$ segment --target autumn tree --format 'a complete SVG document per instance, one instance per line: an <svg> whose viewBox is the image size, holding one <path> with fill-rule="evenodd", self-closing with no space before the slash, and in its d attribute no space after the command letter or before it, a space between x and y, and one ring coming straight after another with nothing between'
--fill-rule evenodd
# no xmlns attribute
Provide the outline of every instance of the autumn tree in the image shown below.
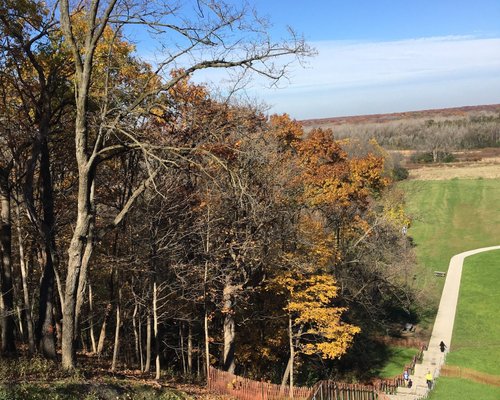
<svg viewBox="0 0 500 400"><path fill-rule="evenodd" d="M290 380L290 385L293 389L294 381L294 360L296 352L301 352L305 354L318 354L322 357L333 359L342 356L347 350L352 342L354 335L360 331L358 327L341 321L341 315L347 309L335 306L331 303L337 296L337 288L335 280L329 275L316 274L309 276L299 273L289 273L275 279L271 284L278 286L274 289L284 294L287 300L285 310L288 314L288 328L290 352L289 368Z"/></svg>
<svg viewBox="0 0 500 400"><path fill-rule="evenodd" d="M259 38L259 30L252 28L253 37L249 43L228 34L234 29L246 29L242 22L247 16L245 11L236 10L222 2L211 3L198 2L202 24L184 22L180 10L151 3L136 5L127 4L113 0L104 5L94 1L84 10L86 27L78 38L72 16L73 12L68 1L63 0L60 4L61 27L66 41L72 53L75 66L75 99L76 107L75 130L76 156L79 174L78 195L78 214L72 240L68 250L69 256L65 293L63 324L63 366L70 369L75 366L73 344L76 297L79 277L86 246L92 233L92 189L99 159L116 148L106 146L104 139L110 134L119 134L132 146L138 145L134 132L120 127L126 116L138 111L148 109L147 103L160 93L171 89L183 78L200 69L238 67L263 73L276 79L282 77L283 71L272 62L279 55L295 54L300 55L307 53L307 49L300 40L275 44L270 41L265 34ZM189 54L194 55L203 48L211 48L211 58L195 60L179 75L152 87L148 83L141 91L117 112L113 110L112 117L105 111L102 121L106 121L93 135L89 119L89 100L92 92L91 81L96 65L96 49L108 26L112 24L118 29L126 23L140 23L162 31L163 36L176 40L176 35L181 38L179 52L167 55L158 72L163 71L174 63L179 56ZM205 14L211 18L202 18Z"/></svg>
<svg viewBox="0 0 500 400"><path fill-rule="evenodd" d="M35 332L39 349L44 356L56 359L54 316L54 301L55 269L57 265L56 232L53 172L49 147L50 135L54 133L70 102L71 96L67 79L71 72L60 45L60 36L55 28L57 24L54 17L42 2L12 2L8 11L2 14L0 27L5 36L2 45L2 50L6 63L6 68L11 80L12 96L16 97L19 122L17 135L22 138L19 143L31 147L31 154L25 161L20 158L15 160L19 175L24 177L23 190L23 199L30 219L40 239L41 259L43 266L43 274L40 285L39 316ZM34 183L37 173L37 164L39 164L39 174L41 179L40 198L41 206L37 207L35 193L37 189ZM15 113L15 109L10 110Z"/></svg>

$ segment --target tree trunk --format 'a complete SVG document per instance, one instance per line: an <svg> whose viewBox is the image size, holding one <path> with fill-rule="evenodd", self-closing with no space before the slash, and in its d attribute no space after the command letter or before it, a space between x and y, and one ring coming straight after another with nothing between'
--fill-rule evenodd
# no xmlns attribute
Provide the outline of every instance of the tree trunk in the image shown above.
<svg viewBox="0 0 500 400"><path fill-rule="evenodd" d="M10 168L0 170L0 205L1 209L0 216L0 238L1 268L0 272L1 282L1 291L3 301L2 328L1 335L2 339L1 348L2 354L11 355L16 354L15 339L15 323L14 318L15 312L14 310L12 272L12 235L11 206L10 199L11 195L8 177L10 173Z"/></svg>
<svg viewBox="0 0 500 400"><path fill-rule="evenodd" d="M159 380L161 376L160 351L160 341L158 329L157 301L157 290L156 277L153 288L153 324L154 328L155 346L155 351L156 355L155 360L155 365L156 369L155 380Z"/></svg>
<svg viewBox="0 0 500 400"><path fill-rule="evenodd" d="M112 362L111 371L115 373L116 367L116 366L119 350L120 327L121 321L120 309L120 305L121 289L119 289L117 305L116 306L116 321L115 334L114 345Z"/></svg>
<svg viewBox="0 0 500 400"><path fill-rule="evenodd" d="M152 338L151 331L151 317L149 313L148 314L147 318L146 333L146 362L144 370L144 372L150 372L151 360L151 350L152 352L151 343L151 336Z"/></svg>
<svg viewBox="0 0 500 400"><path fill-rule="evenodd" d="M184 335L182 327L182 321L179 325L179 337L180 345L181 361L183 374L186 375L187 373L187 367L185 350L184 339Z"/></svg>
<svg viewBox="0 0 500 400"><path fill-rule="evenodd" d="M135 301L133 314L132 316L132 320L134 336L135 358L138 363L141 358L141 357L139 349L139 338L137 321L138 307L137 300L138 299L134 298ZM142 370L142 364L141 366L141 372Z"/></svg>
<svg viewBox="0 0 500 400"><path fill-rule="evenodd" d="M80 160L79 164L78 213L76 224L68 251L69 257L64 299L62 345L62 367L65 369L74 369L76 364L75 343L74 339L77 328L75 325L76 307L77 296L83 257L88 238L91 218L90 201L90 193L93 179L89 175L86 164L82 166Z"/></svg>
<svg viewBox="0 0 500 400"><path fill-rule="evenodd" d="M23 298L24 302L26 323L28 339L28 344L29 354L33 355L36 351L34 335L33 328L33 323L29 290L27 282L27 270L26 266L24 249L23 234L21 226L21 222L19 205L16 206L17 222L17 229L19 249L20 264L21 280L23 291Z"/></svg>
<svg viewBox="0 0 500 400"><path fill-rule="evenodd" d="M204 329L205 355L206 373L207 383L210 378L210 352L209 333L208 320L209 322L208 313L205 307L204 320Z"/></svg>
<svg viewBox="0 0 500 400"><path fill-rule="evenodd" d="M286 368L282 378L281 386L281 390L284 390L284 388L288 381L290 377L291 369L293 372L293 364L295 356L295 352L294 349L298 346L300 337L301 336L303 331L304 325L300 325L298 332L295 338L295 347L289 345L290 351L290 357ZM293 329L292 331L289 325L289 335L293 335ZM289 323L290 325L291 320L289 316Z"/></svg>
<svg viewBox="0 0 500 400"><path fill-rule="evenodd" d="M75 310L75 340L77 336L80 326L80 319L81 311L84 301L85 293L87 285L87 281L89 265L94 246L95 213L94 200L95 183L92 183L90 193L90 202L89 206L92 216L89 225L88 237L86 243L84 252L81 263L81 268L79 276Z"/></svg>
<svg viewBox="0 0 500 400"><path fill-rule="evenodd" d="M83 257L88 238L91 221L91 188L93 184L96 160L92 160L89 155L88 144L89 139L87 119L88 102L96 43L104 30L91 26L85 31L84 58L80 52L80 48L74 39L69 4L69 0L62 0L59 4L61 27L65 38L73 54L76 70L75 77L75 151L78 170L78 186L76 222L68 251L68 263L64 299L62 345L62 368L67 369L75 369L75 329L76 303ZM98 7L91 11L95 17ZM88 21L92 21L93 17L89 16Z"/></svg>
<svg viewBox="0 0 500 400"><path fill-rule="evenodd" d="M92 353L96 354L97 352L96 342L95 338L94 327L93 303L93 297L92 288L90 284L88 286L89 292L88 290L89 311L90 336L92 349Z"/></svg>
<svg viewBox="0 0 500 400"><path fill-rule="evenodd" d="M56 252L55 247L55 230L54 205L50 165L49 150L47 141L48 131L48 121L42 121L40 129L40 171L42 178L42 191L41 196L43 208L43 219L41 222L41 226L44 244L43 249L44 266L43 273L40 285L39 316L36 328L36 334L39 349L43 356L53 360L57 358L55 342L54 310L54 286L55 280L54 267L55 256Z"/></svg>
<svg viewBox="0 0 500 400"><path fill-rule="evenodd" d="M208 268L209 264L207 259L205 262L204 277L204 332L205 356L206 378L208 385L210 378L210 353L209 330L208 301L207 291L208 279ZM206 249L207 256L210 249L210 209L208 206L207 213L207 223Z"/></svg>
<svg viewBox="0 0 500 400"><path fill-rule="evenodd" d="M16 307L17 320L19 332L22 338L24 339L25 337L23 323L23 319L21 314L21 310L19 306L17 304ZM17 296L18 295L14 296L17 297Z"/></svg>
<svg viewBox="0 0 500 400"><path fill-rule="evenodd" d="M281 385L281 389L279 390L284 391L285 386L288 382L290 375L290 371L292 364L292 359L290 356L287 363L287 366L283 375Z"/></svg>
<svg viewBox="0 0 500 400"><path fill-rule="evenodd" d="M188 333L187 354L187 361L188 373L191 374L193 373L193 352L192 331L192 327L190 321L188 324Z"/></svg>
<svg viewBox="0 0 500 400"><path fill-rule="evenodd" d="M226 279L226 284L223 290L223 294L224 314L225 312L223 327L224 344L223 357L223 369L233 374L235 370L235 362L234 358L235 352L235 323L232 297L233 297L234 286L231 285L229 276Z"/></svg>
<svg viewBox="0 0 500 400"><path fill-rule="evenodd" d="M97 349L97 354L99 355L102 353L106 336L106 333L107 321L112 310L112 305L108 304L106 308L106 309L101 328L99 338Z"/></svg>
<svg viewBox="0 0 500 400"><path fill-rule="evenodd" d="M140 371L143 372L145 371L144 360L143 352L142 331L142 320L139 316L138 333L138 343L139 347L140 365Z"/></svg>
<svg viewBox="0 0 500 400"><path fill-rule="evenodd" d="M292 318L290 314L289 317L289 336L290 358L290 382L289 397L293 399L294 383L294 362L295 352L293 340L293 331Z"/></svg>

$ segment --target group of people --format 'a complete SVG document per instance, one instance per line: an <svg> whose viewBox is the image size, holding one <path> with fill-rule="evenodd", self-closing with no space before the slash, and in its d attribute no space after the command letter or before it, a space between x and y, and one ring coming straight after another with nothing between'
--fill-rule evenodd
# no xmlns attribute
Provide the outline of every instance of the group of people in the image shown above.
<svg viewBox="0 0 500 400"><path fill-rule="evenodd" d="M408 370L405 370L403 374L403 378L405 383L405 387L410 388L412 387L413 383L409 376ZM426 382L429 389L429 391L432 387L433 380L433 376L430 371L427 371L426 375L425 376Z"/></svg>
<svg viewBox="0 0 500 400"><path fill-rule="evenodd" d="M408 370L405 369L403 376L404 381L407 388L411 388L413 384L412 380L411 380L409 375ZM431 372L427 370L425 377L428 388L430 390L432 389L433 381L433 376ZM447 347L443 341L441 341L439 345L441 352L444 353Z"/></svg>

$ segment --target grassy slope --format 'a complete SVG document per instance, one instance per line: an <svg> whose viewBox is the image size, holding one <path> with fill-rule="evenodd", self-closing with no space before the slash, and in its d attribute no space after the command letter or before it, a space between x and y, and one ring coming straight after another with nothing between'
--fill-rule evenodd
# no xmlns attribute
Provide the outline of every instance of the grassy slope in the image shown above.
<svg viewBox="0 0 500 400"><path fill-rule="evenodd" d="M410 181L403 183L402 187L406 194L409 213L414 217L409 233L414 238L418 259L422 267L417 278L417 284L421 287L434 287L434 301L437 306L444 280L433 277L433 271L446 271L451 257L455 254L472 249L500 244L500 180L488 180L478 179L474 180L425 181Z"/></svg>
<svg viewBox="0 0 500 400"><path fill-rule="evenodd" d="M496 400L500 399L500 388L481 384L457 378L450 378L440 377L435 388L431 393L429 400Z"/></svg>
<svg viewBox="0 0 500 400"><path fill-rule="evenodd" d="M417 254L421 267L417 284L431 286L433 282L439 282L434 287L436 303L444 280L433 277L433 270L446 271L452 255L471 249L500 244L500 180L479 180L417 181L406 182L402 185L407 194L408 209L415 218L410 234L415 240ZM500 349L496 334L499 326L498 294L497 283L500 277L500 252L491 252L468 258L465 264L452 346L452 350L447 359L447 363L464 366L492 374L498 374L500 370L498 363ZM479 399L486 400L500 399L500 388L474 383L466 380L443 377L439 379L436 389L430 398L435 400L462 399Z"/></svg>
<svg viewBox="0 0 500 400"><path fill-rule="evenodd" d="M461 288L453 335L451 351L447 358L447 364L456 365L495 375L500 375L500 340L498 336L498 331L500 327L500 315L498 282L500 282L500 251L492 251L466 258L462 275Z"/></svg>
<svg viewBox="0 0 500 400"><path fill-rule="evenodd" d="M413 358L418 352L419 350L416 348L390 347L389 350L390 354L388 363L384 367L378 374L379 377L384 378L392 378L398 375L402 374L403 370L406 365L410 363Z"/></svg>
<svg viewBox="0 0 500 400"><path fill-rule="evenodd" d="M419 260L431 270L446 270L450 259L452 255L468 250L498 244L500 236L500 180L478 180L418 181L405 182L403 187L407 194L408 210L415 218L409 233L415 239Z"/></svg>

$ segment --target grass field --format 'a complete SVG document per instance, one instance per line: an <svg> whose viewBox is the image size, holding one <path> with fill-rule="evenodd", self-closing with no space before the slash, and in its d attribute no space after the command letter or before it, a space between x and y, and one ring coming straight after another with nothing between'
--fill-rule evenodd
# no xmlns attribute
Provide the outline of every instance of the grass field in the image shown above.
<svg viewBox="0 0 500 400"><path fill-rule="evenodd" d="M392 378L398 375L402 374L405 366L410 363L413 357L420 351L416 348L390 347L389 350L390 355L388 363L384 367L378 374L379 377L384 378Z"/></svg>
<svg viewBox="0 0 500 400"><path fill-rule="evenodd" d="M455 179L444 181L405 181L401 186L406 193L407 209L413 218L409 233L414 240L416 253L421 266L417 278L417 284L421 287L433 287L433 301L437 307L444 279L435 278L432 271L446 271L451 257L455 254L477 248L500 244L500 180L477 179L473 180L460 180Z"/></svg>
<svg viewBox="0 0 500 400"><path fill-rule="evenodd" d="M414 218L409 234L413 237L420 266L417 285L432 288L433 298L437 305L444 279L434 277L433 271L446 271L451 256L468 250L500 244L500 180L477 179L473 180L459 180L454 179L446 181L406 181L402 186L407 194L408 210ZM497 336L500 325L500 316L498 283L500 279L500 250L481 254L466 259L463 271L458 307L450 353L447 358L447 364L460 366L495 375L500 375L500 341ZM500 388L460 379L441 377L430 399L435 400L458 399L462 400L475 399L487 400L500 399Z"/></svg>
<svg viewBox="0 0 500 400"><path fill-rule="evenodd" d="M466 258L463 269L460 294L453 334L451 351L447 358L447 364L460 366L495 375L500 375L500 339L498 334L500 327L500 293L498 286L500 279L500 251L491 251Z"/></svg>
<svg viewBox="0 0 500 400"><path fill-rule="evenodd" d="M428 399L431 400L500 400L500 387L489 386L457 378L450 378L440 377L435 388L431 393Z"/></svg>

